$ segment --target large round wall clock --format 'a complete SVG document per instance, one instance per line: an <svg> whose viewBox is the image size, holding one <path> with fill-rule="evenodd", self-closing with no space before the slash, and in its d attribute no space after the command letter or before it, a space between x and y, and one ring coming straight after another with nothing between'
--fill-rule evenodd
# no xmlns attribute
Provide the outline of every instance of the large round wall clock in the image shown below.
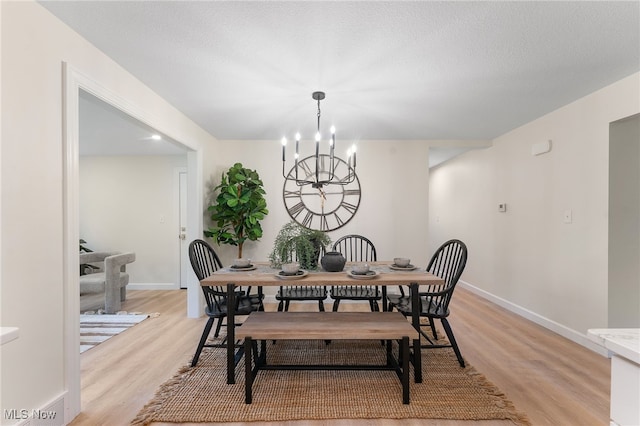
<svg viewBox="0 0 640 426"><path fill-rule="evenodd" d="M296 165L290 170L285 180L283 188L283 197L286 209L292 219L306 228L327 231L331 231L342 227L352 219L359 207L361 196L361 192L359 180L353 169L342 159L334 157L333 173L336 183L320 185L311 183L300 186L296 183L296 179L316 182L316 156L310 156L298 161L298 174L296 178ZM318 176L320 181L328 179L330 174L330 155L321 154L318 159ZM352 174L355 178L352 182L341 185L337 181L344 183L349 181Z"/></svg>

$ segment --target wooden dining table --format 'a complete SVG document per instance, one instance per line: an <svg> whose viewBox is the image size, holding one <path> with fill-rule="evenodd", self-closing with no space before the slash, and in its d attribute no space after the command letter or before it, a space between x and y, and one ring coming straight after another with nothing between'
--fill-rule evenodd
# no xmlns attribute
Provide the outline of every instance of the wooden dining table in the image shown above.
<svg viewBox="0 0 640 426"><path fill-rule="evenodd" d="M202 286L226 286L227 292L227 384L235 384L235 367L236 363L235 346L235 314L234 310L236 293L235 288L241 286L273 287L286 286L316 286L373 285L382 287L383 311L386 307L386 287L402 285L409 287L412 303L412 325L418 332L420 328L420 304L418 293L420 285L444 285L444 280L428 272L423 268L418 268L411 270L398 270L392 267L393 262L377 262L369 262L371 270L375 272L375 276L369 279L355 278L349 272L351 268L349 262L341 272L327 272L323 270L307 271L305 275L296 278L288 277L284 280L279 274L279 270L271 268L267 263L255 263L255 269L247 270L234 269L230 267L222 268L200 282ZM419 384L422 380L420 345L419 340L413 342L414 360L414 379Z"/></svg>

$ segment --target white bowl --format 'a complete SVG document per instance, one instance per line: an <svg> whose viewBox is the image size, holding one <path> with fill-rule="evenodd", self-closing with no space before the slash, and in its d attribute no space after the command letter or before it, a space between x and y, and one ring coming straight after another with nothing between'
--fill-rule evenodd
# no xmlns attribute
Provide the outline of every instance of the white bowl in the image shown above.
<svg viewBox="0 0 640 426"><path fill-rule="evenodd" d="M362 263L360 264L355 264L352 269L353 272L357 274L366 274L370 269L369 265L366 263Z"/></svg>
<svg viewBox="0 0 640 426"><path fill-rule="evenodd" d="M299 270L299 264L297 263L287 263L282 265L282 269L284 273L289 274L294 274L298 272Z"/></svg>
<svg viewBox="0 0 640 426"><path fill-rule="evenodd" d="M401 267L405 267L409 266L410 262L410 260L409 258L405 258L397 257L398 258L394 258L394 264L397 266Z"/></svg>
<svg viewBox="0 0 640 426"><path fill-rule="evenodd" d="M240 268L247 267L250 265L250 259L243 258L233 259L233 266L236 267Z"/></svg>

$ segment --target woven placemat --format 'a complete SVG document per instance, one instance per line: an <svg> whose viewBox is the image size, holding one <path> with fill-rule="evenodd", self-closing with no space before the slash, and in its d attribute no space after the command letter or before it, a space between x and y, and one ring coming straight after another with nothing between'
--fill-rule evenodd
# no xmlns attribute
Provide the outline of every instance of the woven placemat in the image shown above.
<svg viewBox="0 0 640 426"><path fill-rule="evenodd" d="M402 404L402 389L397 375L391 371L260 371L254 383L252 404L244 404L244 365L242 360L236 370L236 384L226 385L226 350L205 348L196 367L184 366L176 375L161 386L152 400L139 412L132 425L147 425L153 422L190 423L205 422L233 422L371 418L382 419L441 419L476 420L507 419L518 425L530 425L527 416L517 411L504 394L471 366L460 367L451 349L435 349L423 350L423 384L410 383L410 405ZM329 345L322 341L277 341L268 343L268 363L360 363L383 364L385 359L384 347L377 341L332 341Z"/></svg>

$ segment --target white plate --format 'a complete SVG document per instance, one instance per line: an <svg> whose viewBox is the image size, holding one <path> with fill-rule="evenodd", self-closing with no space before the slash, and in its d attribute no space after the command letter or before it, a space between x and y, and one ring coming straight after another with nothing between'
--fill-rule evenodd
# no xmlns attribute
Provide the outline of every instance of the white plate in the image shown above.
<svg viewBox="0 0 640 426"><path fill-rule="evenodd" d="M229 270L234 271L239 271L237 272L244 271L249 271L254 270L258 267L255 265L250 265L246 267L237 267L233 266L229 267Z"/></svg>
<svg viewBox="0 0 640 426"><path fill-rule="evenodd" d="M294 280L303 278L307 276L308 275L308 271L304 270L299 270L297 274L295 275L285 275L283 270L275 274L276 277L283 280Z"/></svg>
<svg viewBox="0 0 640 426"><path fill-rule="evenodd" d="M356 274L351 271L348 271L347 274L350 277L355 279L368 280L375 278L378 274L378 272L370 270L367 274Z"/></svg>
<svg viewBox="0 0 640 426"><path fill-rule="evenodd" d="M405 267L398 266L394 264L390 264L392 265L389 265L389 268L393 270L404 271L410 271L416 269L417 267L411 264Z"/></svg>

